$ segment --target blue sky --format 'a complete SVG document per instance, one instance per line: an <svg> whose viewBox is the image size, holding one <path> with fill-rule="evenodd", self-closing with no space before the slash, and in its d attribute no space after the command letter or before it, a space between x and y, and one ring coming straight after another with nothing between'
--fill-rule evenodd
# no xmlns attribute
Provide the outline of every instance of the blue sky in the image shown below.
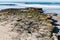
<svg viewBox="0 0 60 40"><path fill-rule="evenodd" d="M24 2L60 2L60 0L0 0L1 1L13 1Z"/></svg>

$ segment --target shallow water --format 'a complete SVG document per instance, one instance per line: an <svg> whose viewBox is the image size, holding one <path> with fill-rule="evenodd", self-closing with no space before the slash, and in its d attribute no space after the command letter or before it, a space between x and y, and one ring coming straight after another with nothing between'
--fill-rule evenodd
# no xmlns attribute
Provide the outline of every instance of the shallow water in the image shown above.
<svg viewBox="0 0 60 40"><path fill-rule="evenodd" d="M58 13L56 14L60 15L60 7L59 9L55 8L57 9L51 8L52 9L47 8L43 8L44 13Z"/></svg>
<svg viewBox="0 0 60 40"><path fill-rule="evenodd" d="M21 8L30 7L34 7L43 8L44 13L56 13L60 15L60 4L59 6L60 2L59 4L54 3L56 4L48 3L44 3L46 4L42 3L36 3L38 4L34 3L36 4L32 3L21 3L17 2L13 3L5 3L7 2L3 3L5 2L2 3L1 1L0 6L0 10L8 8Z"/></svg>

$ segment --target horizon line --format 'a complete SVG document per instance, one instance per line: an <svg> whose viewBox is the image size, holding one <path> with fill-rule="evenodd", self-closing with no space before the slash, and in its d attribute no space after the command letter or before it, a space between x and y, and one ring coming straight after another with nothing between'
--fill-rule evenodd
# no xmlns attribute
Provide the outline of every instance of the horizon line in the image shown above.
<svg viewBox="0 0 60 40"><path fill-rule="evenodd" d="M23 1L0 1L1 2L25 2ZM27 2L33 2L31 1L24 1ZM35 0L34 2L36 2ZM42 2L41 0L40 2ZM48 0L48 2L49 2L49 1ZM58 1L58 3L59 3L59 2Z"/></svg>

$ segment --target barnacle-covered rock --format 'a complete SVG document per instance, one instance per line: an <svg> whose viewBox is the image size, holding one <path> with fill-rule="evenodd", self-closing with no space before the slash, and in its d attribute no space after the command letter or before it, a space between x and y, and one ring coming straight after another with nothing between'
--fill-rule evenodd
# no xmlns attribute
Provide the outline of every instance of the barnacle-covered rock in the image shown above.
<svg viewBox="0 0 60 40"><path fill-rule="evenodd" d="M15 38L18 38L13 40L19 40L17 39L22 40L53 40L52 37L52 32L54 28L54 25L52 24L53 22L53 20L51 20L52 16L45 14L43 12L42 8L33 8L32 7L28 8L16 9L9 9L1 10L0 13L1 11L0 17L3 17L1 18L0 19L0 20L7 21L8 20L15 21L15 23L13 23L13 27L11 31L13 32L17 32L19 35Z"/></svg>

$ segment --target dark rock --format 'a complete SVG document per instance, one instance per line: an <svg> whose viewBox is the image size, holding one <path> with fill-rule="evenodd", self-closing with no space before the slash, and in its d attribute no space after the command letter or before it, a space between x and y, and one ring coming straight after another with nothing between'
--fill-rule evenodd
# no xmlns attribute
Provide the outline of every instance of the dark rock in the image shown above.
<svg viewBox="0 0 60 40"><path fill-rule="evenodd" d="M59 14L55 13L47 13L47 15L52 16L57 16Z"/></svg>
<svg viewBox="0 0 60 40"><path fill-rule="evenodd" d="M19 19L17 20L18 22L22 20L23 19Z"/></svg>

